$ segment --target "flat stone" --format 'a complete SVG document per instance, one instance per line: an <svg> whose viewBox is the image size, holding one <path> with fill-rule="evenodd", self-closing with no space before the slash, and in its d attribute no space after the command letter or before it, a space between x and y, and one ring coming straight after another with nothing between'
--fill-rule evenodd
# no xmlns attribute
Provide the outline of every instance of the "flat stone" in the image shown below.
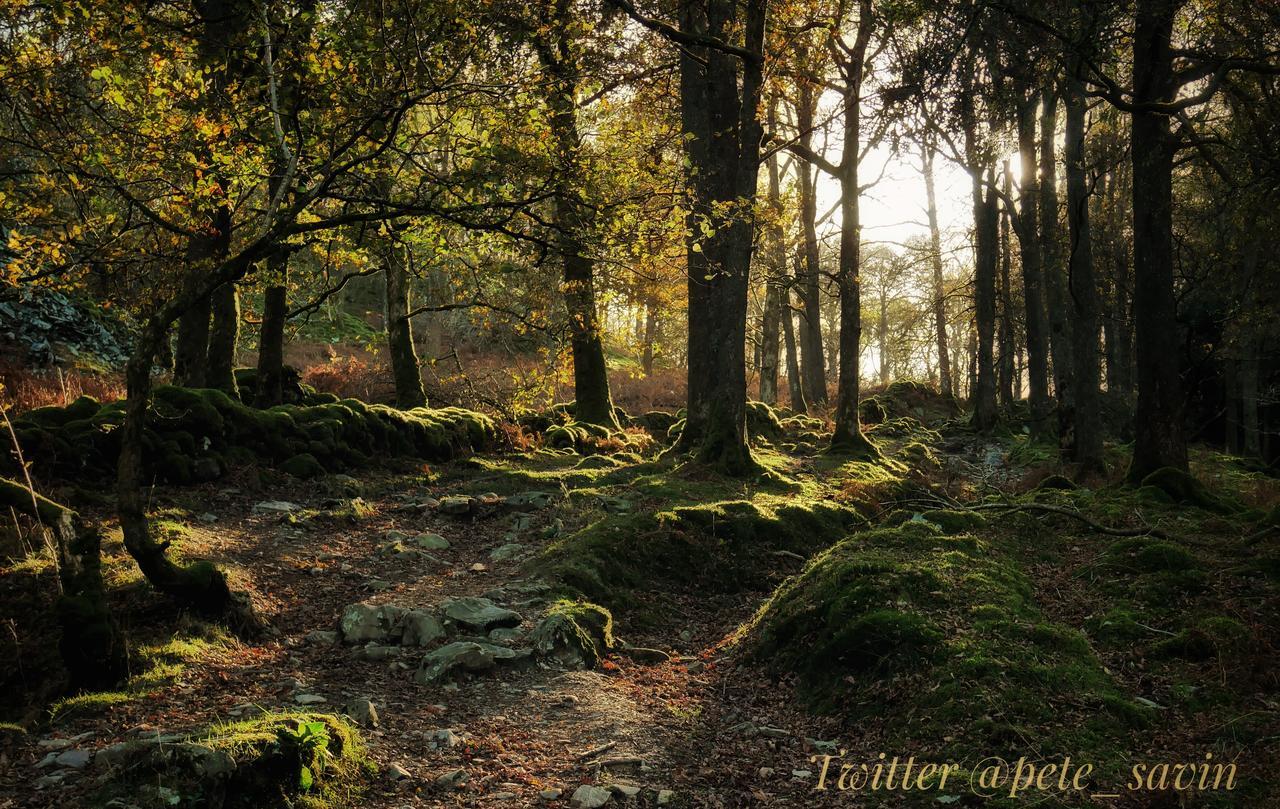
<svg viewBox="0 0 1280 809"><path fill-rule="evenodd" d="M555 497L553 493L541 491L531 491L510 495L503 500L504 505L514 508L526 508L541 509L549 507L554 501Z"/></svg>
<svg viewBox="0 0 1280 809"><path fill-rule="evenodd" d="M464 783L468 780L468 775L466 771L462 769L455 769L442 774L434 779L436 785L442 787L457 787Z"/></svg>
<svg viewBox="0 0 1280 809"><path fill-rule="evenodd" d="M576 789L571 797L571 806L575 809L596 809L606 804L611 800L613 793L606 789L591 785L583 784Z"/></svg>
<svg viewBox="0 0 1280 809"><path fill-rule="evenodd" d="M507 628L502 627L491 630L488 634L488 639L496 643L510 643L518 641L524 636L524 632L518 628Z"/></svg>
<svg viewBox="0 0 1280 809"><path fill-rule="evenodd" d="M403 608L392 605L373 605L364 602L350 605L344 609L339 621L339 633L344 643L361 644L369 642L385 642L392 639L398 642L403 634L403 619L406 612Z"/></svg>
<svg viewBox="0 0 1280 809"><path fill-rule="evenodd" d="M563 793L561 789L555 788L541 790L538 794L540 799L547 801L553 801L559 799Z"/></svg>
<svg viewBox="0 0 1280 809"><path fill-rule="evenodd" d="M444 550L451 547L451 543L447 539L440 535L435 533L423 533L411 538L411 543L424 550Z"/></svg>
<svg viewBox="0 0 1280 809"><path fill-rule="evenodd" d="M91 760L93 755L90 751L78 749L69 749L57 754L55 762L58 767L65 767L78 770L87 767Z"/></svg>
<svg viewBox="0 0 1280 809"><path fill-rule="evenodd" d="M312 705L326 703L327 699L321 695L304 693L295 696L294 701L299 705Z"/></svg>
<svg viewBox="0 0 1280 809"><path fill-rule="evenodd" d="M526 550L526 546L519 543L508 543L495 548L490 553L490 558L495 561L507 561L518 557L524 554Z"/></svg>
<svg viewBox="0 0 1280 809"><path fill-rule="evenodd" d="M518 797L517 793L508 791L503 791L494 793L490 797L494 800L511 800Z"/></svg>
<svg viewBox="0 0 1280 809"><path fill-rule="evenodd" d="M790 733L784 729L767 726L759 726L757 730L758 735L768 738L784 738L790 736Z"/></svg>
<svg viewBox="0 0 1280 809"><path fill-rule="evenodd" d="M425 733L424 740L435 749L452 748L462 743L462 739L451 729L443 728Z"/></svg>
<svg viewBox="0 0 1280 809"><path fill-rule="evenodd" d="M671 803L675 797L674 791L665 789L657 791L656 801L658 805L666 805Z"/></svg>
<svg viewBox="0 0 1280 809"><path fill-rule="evenodd" d="M253 505L253 512L256 514L283 514L295 512L304 508L299 504L287 501L263 501Z"/></svg>
<svg viewBox="0 0 1280 809"><path fill-rule="evenodd" d="M621 796L625 799L633 798L639 795L641 791L641 787L629 784L611 784L607 787L610 791Z"/></svg>
<svg viewBox="0 0 1280 809"><path fill-rule="evenodd" d="M424 657L421 665L415 676L415 681L422 683L437 683L454 672L479 673L491 669L499 663L512 663L528 657L528 650L519 652L505 647L472 641L456 641L430 652Z"/></svg>
<svg viewBox="0 0 1280 809"><path fill-rule="evenodd" d="M387 769L386 773L388 778L393 781L398 781L412 777L408 770L398 763L392 763Z"/></svg>
<svg viewBox="0 0 1280 809"><path fill-rule="evenodd" d="M305 635L304 640L308 643L314 645L335 645L338 641L338 632L327 630L315 630Z"/></svg>
<svg viewBox="0 0 1280 809"><path fill-rule="evenodd" d="M486 633L494 628L519 626L523 618L516 612L498 606L488 599L473 597L464 597L446 601L443 606L445 616L461 627L475 632Z"/></svg>
<svg viewBox="0 0 1280 809"><path fill-rule="evenodd" d="M398 657L401 651L398 646L393 646L370 643L359 651L358 656L363 659L376 662L384 661Z"/></svg>
<svg viewBox="0 0 1280 809"><path fill-rule="evenodd" d="M462 516L470 513L473 507L474 499L468 496L460 495L451 495L440 499L438 509L443 514L454 516Z"/></svg>

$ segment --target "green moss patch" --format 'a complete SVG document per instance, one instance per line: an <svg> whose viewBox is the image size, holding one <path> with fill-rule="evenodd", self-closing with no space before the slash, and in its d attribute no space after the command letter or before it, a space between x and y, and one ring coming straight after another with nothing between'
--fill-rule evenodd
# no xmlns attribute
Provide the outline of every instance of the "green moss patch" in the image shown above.
<svg viewBox="0 0 1280 809"><path fill-rule="evenodd" d="M214 479L224 472L228 463L252 461L275 465L290 473L307 478L371 463L375 458L406 457L441 460L495 444L497 428L488 416L457 408L399 410L351 399L311 405L284 405L264 410L249 407L219 391L165 386L156 389L143 440L144 458L150 474L168 483L185 484ZM102 405L83 397L62 410L47 408L21 416L14 422L15 432L27 458L43 473L66 478L113 474L119 451L118 430L123 420L124 402Z"/></svg>

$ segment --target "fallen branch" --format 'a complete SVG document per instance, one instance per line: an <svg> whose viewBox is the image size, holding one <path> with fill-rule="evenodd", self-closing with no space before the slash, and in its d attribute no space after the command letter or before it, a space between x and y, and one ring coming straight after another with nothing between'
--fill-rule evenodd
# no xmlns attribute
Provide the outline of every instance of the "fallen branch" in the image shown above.
<svg viewBox="0 0 1280 809"><path fill-rule="evenodd" d="M587 759L593 758L611 750L617 746L617 741L610 742L582 753L577 756L579 761Z"/></svg>
<svg viewBox="0 0 1280 809"><path fill-rule="evenodd" d="M974 511L992 509L1012 511L1037 511L1068 516L1086 524L1095 532L1110 536L1124 537L1151 536L1161 539L1177 541L1177 538L1160 529L1147 525L1132 529L1113 528L1103 525L1072 509L1047 504L1031 503L992 503L975 505L969 508Z"/></svg>

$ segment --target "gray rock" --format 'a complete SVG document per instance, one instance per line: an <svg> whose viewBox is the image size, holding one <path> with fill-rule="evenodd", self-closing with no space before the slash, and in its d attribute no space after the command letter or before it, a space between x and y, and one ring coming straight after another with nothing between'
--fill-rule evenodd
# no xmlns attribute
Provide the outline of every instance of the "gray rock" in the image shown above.
<svg viewBox="0 0 1280 809"><path fill-rule="evenodd" d="M411 542L419 548L426 550L444 550L450 547L451 543L441 535L434 533L422 533L412 538Z"/></svg>
<svg viewBox="0 0 1280 809"><path fill-rule="evenodd" d="M434 614L421 610L410 610L403 615L403 632L401 640L401 645L424 647L445 636L446 632L441 622Z"/></svg>
<svg viewBox="0 0 1280 809"><path fill-rule="evenodd" d="M215 480L222 475L222 469L221 465L216 458L208 457L203 457L195 460L192 466L192 475L198 481L207 482Z"/></svg>
<svg viewBox="0 0 1280 809"><path fill-rule="evenodd" d="M379 723L379 716L375 706L370 700L361 698L349 700L342 711L355 722L366 727L377 727Z"/></svg>
<svg viewBox="0 0 1280 809"><path fill-rule="evenodd" d="M433 780L437 786L446 788L453 787L457 787L465 783L469 777L466 771L462 769L455 769L439 775Z"/></svg>
<svg viewBox="0 0 1280 809"><path fill-rule="evenodd" d="M505 506L515 508L526 508L541 509L549 507L553 503L555 498L553 493L541 491L532 491L510 495L503 500Z"/></svg>
<svg viewBox="0 0 1280 809"><path fill-rule="evenodd" d="M675 799L675 793L671 790L664 789L657 792L656 801L658 805L668 805Z"/></svg>
<svg viewBox="0 0 1280 809"><path fill-rule="evenodd" d="M327 630L315 630L308 633L304 638L307 643L314 645L335 645L338 641L338 632Z"/></svg>
<svg viewBox="0 0 1280 809"><path fill-rule="evenodd" d="M80 749L69 749L57 754L55 762L57 766L80 770L88 766L93 756L92 752Z"/></svg>
<svg viewBox="0 0 1280 809"><path fill-rule="evenodd" d="M438 508L441 513L452 516L463 516L468 514L473 510L474 498L463 495L451 495L440 499Z"/></svg>
<svg viewBox="0 0 1280 809"><path fill-rule="evenodd" d="M301 505L287 501L263 501L253 505L253 513L258 514L284 514L298 511L303 508Z"/></svg>
<svg viewBox="0 0 1280 809"><path fill-rule="evenodd" d="M452 748L462 743L462 738L451 729L443 728L424 733L424 740L434 749L439 749Z"/></svg>
<svg viewBox="0 0 1280 809"><path fill-rule="evenodd" d="M299 705L312 705L326 703L327 699L321 695L304 693L295 696L294 701Z"/></svg>
<svg viewBox="0 0 1280 809"><path fill-rule="evenodd" d="M591 785L583 784L576 789L571 797L570 805L576 809L596 809L610 802L613 793L607 789Z"/></svg>
<svg viewBox="0 0 1280 809"><path fill-rule="evenodd" d="M209 524L213 524L217 522L219 518L215 513L210 512L206 512L199 515L197 518L201 523Z"/></svg>
<svg viewBox="0 0 1280 809"><path fill-rule="evenodd" d="M547 801L553 801L559 799L562 794L562 790L555 788L543 789L538 793L540 799Z"/></svg>
<svg viewBox="0 0 1280 809"><path fill-rule="evenodd" d="M344 609L339 621L339 633L344 643L351 644L361 644L369 642L384 642L391 638L398 642L403 633L403 618L406 611L402 608L392 605L373 605L366 603L351 604Z"/></svg>
<svg viewBox="0 0 1280 809"><path fill-rule="evenodd" d="M426 684L439 682L456 673L480 673L493 668L500 663L511 664L528 657L528 651L518 652L509 648L471 641L457 641L432 651L425 656L415 676L415 681Z"/></svg>
<svg viewBox="0 0 1280 809"><path fill-rule="evenodd" d="M374 643L369 643L359 651L358 656L362 659L377 662L383 661L395 658L399 656L401 651L398 646L381 645Z"/></svg>
<svg viewBox="0 0 1280 809"><path fill-rule="evenodd" d="M500 628L489 631L488 636L489 640L500 644L517 642L525 635L520 628Z"/></svg>
<svg viewBox="0 0 1280 809"><path fill-rule="evenodd" d="M625 784L615 783L608 786L609 790L625 799L629 799L634 798L639 795L641 791L641 787L630 784Z"/></svg>
<svg viewBox="0 0 1280 809"><path fill-rule="evenodd" d="M403 531L396 529L385 531L384 536L384 540L388 543L392 544L402 542L409 539L410 535Z"/></svg>
<svg viewBox="0 0 1280 809"><path fill-rule="evenodd" d="M498 606L488 599L472 597L464 597L446 601L443 605L443 611L446 617L462 628L484 634L495 628L518 626L523 620L518 613Z"/></svg>
<svg viewBox="0 0 1280 809"><path fill-rule="evenodd" d="M392 763L387 770L387 776L390 780L395 781L406 779L411 777L410 773L402 766L397 763Z"/></svg>
<svg viewBox="0 0 1280 809"><path fill-rule="evenodd" d="M395 585L393 583L379 579L372 579L365 584L366 588L373 592L380 592L393 589Z"/></svg>
<svg viewBox="0 0 1280 809"><path fill-rule="evenodd" d="M525 553L527 547L522 544L518 543L507 543L496 548L490 552L490 558L495 561L506 561L517 558Z"/></svg>

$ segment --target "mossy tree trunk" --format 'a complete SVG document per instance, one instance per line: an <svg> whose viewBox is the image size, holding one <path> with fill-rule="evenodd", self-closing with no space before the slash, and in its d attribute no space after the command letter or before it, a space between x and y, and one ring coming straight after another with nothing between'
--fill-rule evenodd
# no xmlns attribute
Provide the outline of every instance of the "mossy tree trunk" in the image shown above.
<svg viewBox="0 0 1280 809"><path fill-rule="evenodd" d="M781 314L790 409L798 413L807 412L808 406L804 393L800 367L797 354L797 342L794 325L795 309L793 305L789 285L781 290L783 304Z"/></svg>
<svg viewBox="0 0 1280 809"><path fill-rule="evenodd" d="M220 390L234 397L238 395L234 374L237 344L239 339L241 311L238 290L235 284L224 284L212 293L212 321L208 347L208 366L206 374L206 387Z"/></svg>
<svg viewBox="0 0 1280 809"><path fill-rule="evenodd" d="M1065 95L1066 129L1064 160L1066 166L1069 237L1069 283L1073 311L1072 348L1074 363L1075 398L1073 459L1079 464L1081 475L1105 471L1101 426L1100 395L1098 296L1093 260L1085 147L1085 103L1084 88L1077 79L1069 76Z"/></svg>
<svg viewBox="0 0 1280 809"><path fill-rule="evenodd" d="M109 607L101 573L100 535L96 527L86 525L77 513L30 490L22 484L0 477L0 506L34 518L50 534L55 545L60 589L57 611L61 632L59 650L69 675L69 684L72 690L109 688L123 680L127 672L127 649Z"/></svg>
<svg viewBox="0 0 1280 809"><path fill-rule="evenodd" d="M254 634L261 625L246 597L231 591L223 573L211 563L202 561L183 566L174 563L166 554L167 543L157 542L152 535L146 511L149 498L145 484L144 434L151 401L152 385L151 369L157 346L174 312L189 300L209 294L193 294L188 290L145 324L126 369L127 397L123 422L118 429L120 446L117 474L117 508L126 549L135 560L149 583L159 591L201 614L227 620L233 629L244 634Z"/></svg>
<svg viewBox="0 0 1280 809"><path fill-rule="evenodd" d="M990 430L997 423L996 382L994 354L996 307L996 283L998 252L998 214L993 161L978 145L977 123L971 101L962 106L966 157L971 178L975 242L974 316L976 333L975 386L971 393L972 425L980 431Z"/></svg>
<svg viewBox="0 0 1280 809"><path fill-rule="evenodd" d="M386 324L387 339L395 389L396 405L403 410L426 406L427 399L422 379L420 364L413 337L409 297L409 275L407 258L408 246L396 240L394 229L391 242L387 246L384 257Z"/></svg>
<svg viewBox="0 0 1280 809"><path fill-rule="evenodd" d="M800 362L805 400L808 406L821 407L827 403L826 371L821 320L821 278L818 241L816 226L817 212L817 194L814 173L816 169L803 163L798 168L800 215L802 234L802 271L798 275L798 292L802 305L799 333ZM795 105L799 145L802 150L812 150L814 123L818 101L812 79L806 77L798 82L797 97ZM801 50L798 61L804 63L807 58L807 51Z"/></svg>
<svg viewBox="0 0 1280 809"><path fill-rule="evenodd" d="M570 30L575 12L568 0L558 0L552 5L550 25L533 33L534 47L546 79L545 99L550 112L550 124L555 146L554 209L557 248L563 264L563 292L568 316L574 375L575 404L574 417L579 421L614 429L619 427L611 396L594 286L594 262L589 255L585 240L597 237L593 208L582 199L583 166L577 116L579 74L578 53L579 46Z"/></svg>
<svg viewBox="0 0 1280 809"><path fill-rule="evenodd" d="M281 252L270 257L267 261L267 275L271 282L265 291L259 342L255 401L256 407L265 408L281 404L283 399L283 362L284 332L288 311L287 279L288 275L288 254Z"/></svg>
<svg viewBox="0 0 1280 809"><path fill-rule="evenodd" d="M747 444L745 347L749 281L755 225L751 206L756 194L763 127L757 117L761 99L766 0L748 0L742 9L732 0L696 0L681 7L681 28L727 41L740 31L744 54L734 55L717 48L687 44L680 50L681 112L692 202L687 220L688 302L688 392L686 424L676 449L694 451L698 460L731 475L749 474L757 469Z"/></svg>
<svg viewBox="0 0 1280 809"><path fill-rule="evenodd" d="M1133 169L1134 304L1137 383L1134 453L1127 480L1136 484L1161 467L1188 470L1187 444L1183 422L1185 401L1179 366L1179 352L1173 349L1178 331L1174 285L1172 229L1172 171L1178 143L1166 114L1140 110L1132 113L1130 151ZM1172 33L1179 4L1173 0L1139 0L1136 9L1133 55L1134 105L1167 102L1177 93L1173 72Z"/></svg>
<svg viewBox="0 0 1280 809"><path fill-rule="evenodd" d="M778 400L778 384L780 357L780 336L779 332L783 303L782 280L787 272L785 234L782 222L783 210L781 195L780 158L776 152L768 159L768 198L769 220L765 229L768 251L766 290L761 320L759 379L759 400L770 405L776 405ZM776 97L771 97L768 105L769 131L776 131Z"/></svg>

